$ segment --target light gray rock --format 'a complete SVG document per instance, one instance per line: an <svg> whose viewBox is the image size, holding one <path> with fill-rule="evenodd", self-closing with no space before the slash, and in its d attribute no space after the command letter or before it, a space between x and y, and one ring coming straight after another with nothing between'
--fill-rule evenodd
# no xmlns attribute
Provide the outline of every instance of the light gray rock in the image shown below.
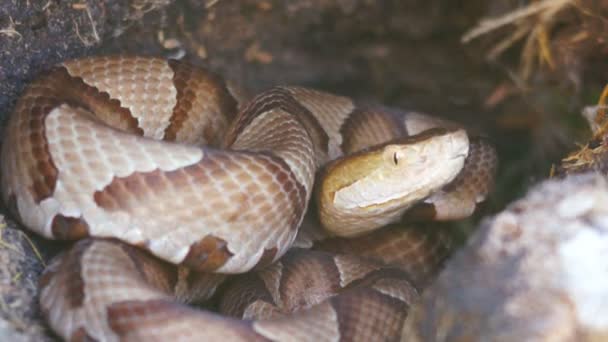
<svg viewBox="0 0 608 342"><path fill-rule="evenodd" d="M513 203L505 210L491 219L486 220L472 237L467 245L450 260L434 285L425 292L422 301L415 307L404 328L408 333L406 341L599 341L608 339L608 179L596 173L546 181L532 189L524 198Z"/></svg>
<svg viewBox="0 0 608 342"><path fill-rule="evenodd" d="M41 255L36 250L33 243L25 233L17 228L13 222L7 220L0 214L0 341L52 341L44 324L38 307L37 286L37 279L44 266Z"/></svg>

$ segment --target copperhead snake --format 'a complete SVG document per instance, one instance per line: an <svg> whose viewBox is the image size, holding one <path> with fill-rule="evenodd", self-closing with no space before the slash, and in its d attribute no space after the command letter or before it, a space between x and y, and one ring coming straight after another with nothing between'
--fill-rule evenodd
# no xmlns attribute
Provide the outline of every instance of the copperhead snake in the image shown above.
<svg viewBox="0 0 608 342"><path fill-rule="evenodd" d="M223 340L365 341L399 339L408 308L421 288L414 271L432 262L436 242L401 228L376 229L401 220L404 215L447 220L467 217L486 196L492 184L496 165L495 151L484 139L469 136L462 127L417 113L355 103L349 98L298 87L276 87L240 104L234 91L217 75L183 62L151 58L118 56L87 58L63 63L29 85L20 98L8 123L0 157L2 198L15 218L28 228L50 239L81 240L52 261L40 280L40 306L52 329L65 340ZM229 274L241 273L257 269L230 282L218 307L225 313L246 318L241 320L187 307L178 301L199 300L225 276L208 273ZM309 245L321 235L334 237L324 240L324 251L291 250L311 200L324 230L301 231L296 244ZM362 248L363 257L346 254L351 247ZM381 265L377 259L391 262L402 261L410 266Z"/></svg>

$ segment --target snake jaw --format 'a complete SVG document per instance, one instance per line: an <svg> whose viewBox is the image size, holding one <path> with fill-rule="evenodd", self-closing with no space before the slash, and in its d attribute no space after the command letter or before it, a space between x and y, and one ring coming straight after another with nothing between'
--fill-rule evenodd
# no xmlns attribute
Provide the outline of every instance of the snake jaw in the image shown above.
<svg viewBox="0 0 608 342"><path fill-rule="evenodd" d="M377 151L370 151L370 158L361 158L353 162L358 162L361 168L367 168L368 172L333 191L333 196L321 196L321 206L329 206L334 217L358 217L357 221L350 219L346 222L334 219L324 222L327 229L334 232L340 231L340 235L356 235L389 223L399 218L403 212L414 204L426 198L452 181L462 169L469 150L469 141L465 130L453 130L451 131L436 131L413 141L399 142L386 145ZM357 167L352 165L345 168L337 168L331 171L338 173L354 169ZM347 175L336 176L335 174L327 177L345 178Z"/></svg>

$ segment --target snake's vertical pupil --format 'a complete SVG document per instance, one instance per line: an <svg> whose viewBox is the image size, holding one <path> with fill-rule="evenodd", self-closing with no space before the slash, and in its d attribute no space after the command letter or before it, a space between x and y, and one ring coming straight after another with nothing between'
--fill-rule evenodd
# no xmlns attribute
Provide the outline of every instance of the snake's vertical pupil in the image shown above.
<svg viewBox="0 0 608 342"><path fill-rule="evenodd" d="M393 161L395 165L398 165L398 161L397 152L394 152L393 155Z"/></svg>

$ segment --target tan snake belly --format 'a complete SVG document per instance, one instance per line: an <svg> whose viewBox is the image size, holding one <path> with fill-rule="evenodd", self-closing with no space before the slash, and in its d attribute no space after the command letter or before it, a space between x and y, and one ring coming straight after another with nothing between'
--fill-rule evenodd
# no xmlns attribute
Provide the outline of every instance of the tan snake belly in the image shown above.
<svg viewBox="0 0 608 342"><path fill-rule="evenodd" d="M47 238L81 240L71 250L54 259L41 280L41 307L54 331L68 340L341 340L398 339L408 306L418 293L406 268L384 266L373 260L340 253L293 251L277 263L293 244L313 193L314 182L317 213L328 234L361 238L371 251L377 238L379 251L400 250L393 242L411 239L408 231L385 239L370 231L401 219L404 215L442 219L456 219L470 215L490 189L496 164L495 152L484 139L470 137L462 128L419 114L372 106L361 106L347 98L298 87L276 87L255 97L239 110L229 87L216 75L182 62L151 58L111 57L76 60L59 66L30 85L19 100L7 128L0 158L3 201L22 224ZM242 285L231 285L226 293L237 292L219 305L227 314L243 316L251 320L242 321L188 308L172 298L200 299L199 291L211 282L196 272L243 273L255 268L260 271ZM326 249L344 253L338 246L349 243L336 238ZM421 242L415 249L423 250L433 244ZM293 299L299 291L304 299Z"/></svg>

